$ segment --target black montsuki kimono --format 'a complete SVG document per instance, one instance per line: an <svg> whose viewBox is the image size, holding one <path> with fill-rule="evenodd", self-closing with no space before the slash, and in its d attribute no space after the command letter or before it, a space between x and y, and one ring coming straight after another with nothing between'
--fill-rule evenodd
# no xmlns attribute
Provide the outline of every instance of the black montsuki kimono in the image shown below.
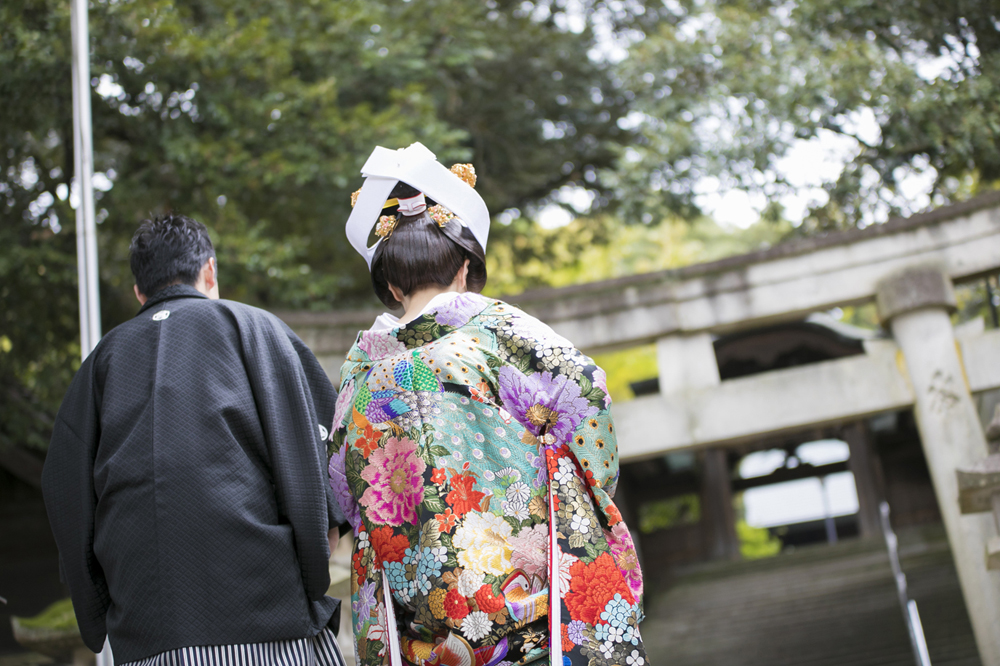
<svg viewBox="0 0 1000 666"><path fill-rule="evenodd" d="M312 636L337 617L338 601L324 595L329 585L327 529L345 522L326 482L325 428L332 420L337 395L315 357L287 326L270 313L235 302L208 299L191 287L179 284L156 293L132 320L110 331L80 368L59 411L42 478L45 501L83 638L89 648L99 652L108 633L117 662L133 661L179 647L255 643Z"/></svg>

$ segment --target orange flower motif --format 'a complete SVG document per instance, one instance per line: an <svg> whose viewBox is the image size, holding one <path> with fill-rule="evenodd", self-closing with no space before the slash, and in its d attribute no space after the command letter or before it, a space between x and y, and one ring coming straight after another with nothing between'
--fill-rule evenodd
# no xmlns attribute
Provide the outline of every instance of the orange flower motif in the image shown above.
<svg viewBox="0 0 1000 666"><path fill-rule="evenodd" d="M453 589L448 591L447 595L444 601L444 607L448 617L457 622L463 619L469 614L470 610L468 604L467 598L461 594L456 590Z"/></svg>
<svg viewBox="0 0 1000 666"><path fill-rule="evenodd" d="M627 603L634 603L633 595L610 553L602 553L594 562L585 564L581 559L576 562L570 568L571 581L570 590L563 598L573 620L578 620L595 625L601 621L600 615L608 601L614 598L615 594L620 594Z"/></svg>
<svg viewBox="0 0 1000 666"><path fill-rule="evenodd" d="M607 508L605 509L605 513L608 519L610 525L615 525L619 523L623 520L619 510L617 508L613 503L609 503Z"/></svg>
<svg viewBox="0 0 1000 666"><path fill-rule="evenodd" d="M446 481L446 470L441 468L433 468L432 471L431 480L434 484L439 485L443 485Z"/></svg>
<svg viewBox="0 0 1000 666"><path fill-rule="evenodd" d="M366 425L356 441L356 445L362 453L363 458L367 460L370 455L379 447L379 443L382 433L374 428L370 425Z"/></svg>
<svg viewBox="0 0 1000 666"><path fill-rule="evenodd" d="M484 380L480 379L474 386L470 387L470 393L472 398L477 401L483 403L488 402L493 397L493 393L488 383Z"/></svg>
<svg viewBox="0 0 1000 666"><path fill-rule="evenodd" d="M440 533L449 532L455 527L458 516L453 512L451 508L446 508L443 514L435 514L435 518L438 522L439 526L438 528Z"/></svg>
<svg viewBox="0 0 1000 666"><path fill-rule="evenodd" d="M410 543L408 539L405 535L394 535L392 527L385 526L374 529L370 534L370 540L379 561L386 562L401 562L405 554L405 550L410 547Z"/></svg>
<svg viewBox="0 0 1000 666"><path fill-rule="evenodd" d="M505 602L503 597L494 595L491 585L484 584L475 594L475 599L481 611L490 614L497 612L505 607Z"/></svg>
<svg viewBox="0 0 1000 666"><path fill-rule="evenodd" d="M352 561L353 567L359 579L364 579L366 576L367 568L362 562L364 553L361 551L357 551L352 557Z"/></svg>
<svg viewBox="0 0 1000 666"><path fill-rule="evenodd" d="M487 494L474 490L475 478L471 475L461 475L456 473L451 476L450 482L452 489L446 496L446 500L452 507L456 516L460 517L473 510L481 511L480 502Z"/></svg>

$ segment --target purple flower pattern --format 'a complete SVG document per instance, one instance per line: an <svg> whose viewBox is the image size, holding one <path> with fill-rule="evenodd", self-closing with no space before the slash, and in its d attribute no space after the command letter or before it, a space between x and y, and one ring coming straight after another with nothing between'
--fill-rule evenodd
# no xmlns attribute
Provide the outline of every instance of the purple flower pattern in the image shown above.
<svg viewBox="0 0 1000 666"><path fill-rule="evenodd" d="M536 436L542 433L543 426L547 426L546 433L554 435L559 443L569 441L576 427L585 419L598 413L598 409L581 396L580 386L563 375L554 376L549 372L536 373L529 376L511 366L503 366L499 372L499 395L506 409L528 430ZM538 423L544 413L547 418L546 423ZM549 412L538 411L538 406Z"/></svg>
<svg viewBox="0 0 1000 666"><path fill-rule="evenodd" d="M472 317L479 313L486 307L487 303L483 297L473 292L465 292L453 298L435 310L435 321L442 326L461 327L468 323Z"/></svg>
<svg viewBox="0 0 1000 666"><path fill-rule="evenodd" d="M330 458L329 467L330 486L334 492L337 501L345 517L354 529L360 524L360 514L358 505L349 489L346 478L346 459L347 447L342 448Z"/></svg>

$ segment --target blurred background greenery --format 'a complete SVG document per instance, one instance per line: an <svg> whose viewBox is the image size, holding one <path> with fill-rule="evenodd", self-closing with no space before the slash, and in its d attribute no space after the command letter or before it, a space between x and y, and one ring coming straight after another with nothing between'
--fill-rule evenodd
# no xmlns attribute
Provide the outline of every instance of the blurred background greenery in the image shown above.
<svg viewBox="0 0 1000 666"><path fill-rule="evenodd" d="M225 296L270 308L323 310L374 305L364 264L343 239L350 193L360 186L359 168L374 145L400 147L421 140L445 162L472 161L494 220L489 250L490 294L509 294L691 264L773 245L788 237L862 226L994 189L1000 174L1000 25L995 4L987 0L622 0L464 1L294 0L95 0L91 3L92 85L103 326L106 331L135 313L126 247L139 220L171 210L195 217L213 229ZM55 0L5 0L0 8L0 350L0 443L45 448L53 415L78 361L70 68L69 5ZM848 141L841 167L821 182L806 183L783 162L803 141ZM742 230L714 219L705 205L706 188L742 191L755 206L760 221ZM566 209L568 225L538 224L555 207ZM808 188L808 204L792 215L783 203ZM925 184L917 198L904 185L915 176ZM967 307L983 307L985 291L968 295ZM650 362L638 353L618 364Z"/></svg>

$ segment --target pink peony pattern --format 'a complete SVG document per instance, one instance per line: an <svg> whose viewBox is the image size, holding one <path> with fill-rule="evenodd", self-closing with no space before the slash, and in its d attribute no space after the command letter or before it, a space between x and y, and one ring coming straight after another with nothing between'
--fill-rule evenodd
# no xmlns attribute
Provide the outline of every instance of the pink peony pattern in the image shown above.
<svg viewBox="0 0 1000 666"><path fill-rule="evenodd" d="M547 525L543 524L538 524L521 530L517 535L508 539L513 551L511 558L512 565L530 575L547 577L548 540L549 536Z"/></svg>
<svg viewBox="0 0 1000 666"><path fill-rule="evenodd" d="M623 520L605 532L612 555L619 570L620 570L635 598L641 598L643 590L642 575L634 542L626 525Z"/></svg>
<svg viewBox="0 0 1000 666"><path fill-rule="evenodd" d="M417 453L417 442L404 437L390 437L382 448L376 449L368 459L368 464L361 473L361 478L369 484L359 503L366 508L368 516L378 524L396 526L417 521L417 508L424 498L423 474L427 464Z"/></svg>
<svg viewBox="0 0 1000 666"><path fill-rule="evenodd" d="M373 331L369 330L361 333L357 346L362 351L372 360L377 360L390 357L404 352L407 350L406 346L403 342L396 338L393 331Z"/></svg>
<svg viewBox="0 0 1000 666"><path fill-rule="evenodd" d="M611 406L612 399L608 391L607 382L607 374L602 368L598 367L593 371L593 385L605 393L604 402L604 408L606 409Z"/></svg>

